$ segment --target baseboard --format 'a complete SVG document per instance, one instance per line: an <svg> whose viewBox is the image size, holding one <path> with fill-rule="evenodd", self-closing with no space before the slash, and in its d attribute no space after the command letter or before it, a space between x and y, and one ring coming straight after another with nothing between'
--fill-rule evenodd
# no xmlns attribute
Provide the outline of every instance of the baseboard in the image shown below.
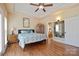
<svg viewBox="0 0 79 59"><path fill-rule="evenodd" d="M75 47L79 48L79 45L69 43L65 42L64 44L70 45Z"/></svg>
<svg viewBox="0 0 79 59"><path fill-rule="evenodd" d="M74 44L71 44L63 41L57 40L53 40L60 43L62 43L68 45L79 48L79 46Z"/></svg>

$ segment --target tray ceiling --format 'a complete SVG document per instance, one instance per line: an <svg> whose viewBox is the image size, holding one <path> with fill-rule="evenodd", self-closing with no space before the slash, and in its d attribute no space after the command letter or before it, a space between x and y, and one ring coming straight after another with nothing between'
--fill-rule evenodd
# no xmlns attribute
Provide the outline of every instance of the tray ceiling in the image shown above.
<svg viewBox="0 0 79 59"><path fill-rule="evenodd" d="M74 5L75 4L67 3L53 3L53 6L44 8L46 9L46 12L42 12L44 11L42 10L41 9L36 12L33 12L38 8L35 6L33 6L28 3L8 3L10 4L6 4L6 5L8 12L13 13L20 13L28 15L26 16L37 17L43 17L52 13L59 9L70 6Z"/></svg>

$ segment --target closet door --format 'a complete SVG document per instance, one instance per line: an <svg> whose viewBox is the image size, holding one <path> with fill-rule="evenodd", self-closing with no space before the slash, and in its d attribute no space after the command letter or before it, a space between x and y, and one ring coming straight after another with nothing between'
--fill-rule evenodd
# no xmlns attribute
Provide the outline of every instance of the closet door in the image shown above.
<svg viewBox="0 0 79 59"><path fill-rule="evenodd" d="M65 20L65 33L66 31L65 36L65 43L72 45L77 46L79 47L79 15L78 17L76 16L77 17L73 17L66 19Z"/></svg>

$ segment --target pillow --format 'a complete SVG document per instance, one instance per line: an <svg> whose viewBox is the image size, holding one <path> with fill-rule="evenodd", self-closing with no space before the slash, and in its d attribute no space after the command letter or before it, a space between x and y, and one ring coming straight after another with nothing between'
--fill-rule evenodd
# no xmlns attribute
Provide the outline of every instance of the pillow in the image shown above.
<svg viewBox="0 0 79 59"><path fill-rule="evenodd" d="M28 33L28 31L21 31L21 33Z"/></svg>
<svg viewBox="0 0 79 59"><path fill-rule="evenodd" d="M30 33L34 33L31 29Z"/></svg>

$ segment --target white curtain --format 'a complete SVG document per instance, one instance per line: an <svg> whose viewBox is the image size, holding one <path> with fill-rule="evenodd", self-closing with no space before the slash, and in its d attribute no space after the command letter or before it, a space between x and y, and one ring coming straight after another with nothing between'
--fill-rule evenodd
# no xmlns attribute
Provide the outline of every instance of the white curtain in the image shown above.
<svg viewBox="0 0 79 59"><path fill-rule="evenodd" d="M7 19L8 18L4 17L4 22L5 26L4 24L5 30L5 46L7 43Z"/></svg>

